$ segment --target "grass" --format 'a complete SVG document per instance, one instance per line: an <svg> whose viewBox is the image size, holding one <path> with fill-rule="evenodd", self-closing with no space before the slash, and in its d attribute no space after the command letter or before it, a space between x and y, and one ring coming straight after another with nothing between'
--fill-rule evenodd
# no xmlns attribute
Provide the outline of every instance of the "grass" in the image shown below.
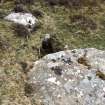
<svg viewBox="0 0 105 105"><path fill-rule="evenodd" d="M32 33L31 37L27 40L21 37L17 37L14 32L12 28L12 22L9 22L3 19L0 19L0 39L1 37L4 42L7 42L9 47L6 49L2 50L0 46L0 75L1 73L0 78L2 78L0 81L0 101L1 105L3 104L2 100L9 100L10 104L10 105L14 105L15 102L19 103L19 100L21 105L26 105L26 103L21 100L25 98L25 102L27 99L29 104L27 104L28 105L30 105L30 102L24 94L24 75L21 71L21 68L19 64L18 66L18 62L23 61L35 61L39 59L38 57L38 53L36 49L40 47L41 45L41 41L45 34L48 33L52 33L57 36L57 37L61 43L62 41L62 46L66 45L70 45L69 46L70 49L79 48L83 48L92 47L100 49L105 50L105 4L100 4L100 6L90 8L90 6L84 7L80 9L72 9L66 8L63 6L60 7L56 6L54 7L46 6L43 0L40 1L42 2L36 2L34 5L26 7L30 10L38 9L43 12L44 16L40 18L39 19L41 23L41 28L40 28L36 31ZM95 23L97 28L94 30L90 28L86 27L84 30L84 26L78 23L78 21L76 22L71 22L71 17L78 15L84 16L88 19L92 19ZM13 1L9 1L0 6L0 10L5 11L6 14L9 14L12 9L13 11L14 4L13 6ZM11 99L14 100L11 104ZM88 20L87 23L88 25Z"/></svg>

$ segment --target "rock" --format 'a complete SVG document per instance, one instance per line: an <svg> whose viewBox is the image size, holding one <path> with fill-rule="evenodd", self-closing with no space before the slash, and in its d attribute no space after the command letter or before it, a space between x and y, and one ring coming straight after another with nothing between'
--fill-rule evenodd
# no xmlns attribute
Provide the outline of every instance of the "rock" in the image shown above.
<svg viewBox="0 0 105 105"><path fill-rule="evenodd" d="M35 26L38 21L32 14L28 13L24 13L18 12L20 13L13 13L15 12L11 13L7 16L5 18L6 20L13 21L15 23L21 24L25 26L28 26L30 28L31 27L35 27Z"/></svg>
<svg viewBox="0 0 105 105"><path fill-rule="evenodd" d="M29 85L35 88L32 88L33 92L31 91L28 96L34 101L44 105L104 105L105 103L105 76L105 51L98 50L93 48L89 48L87 49L78 49L62 51L52 54L50 54L35 62L33 67L28 74L28 85L31 84ZM84 63L78 62L78 59L83 58L83 56L85 60L82 60L86 62ZM88 66L89 64L89 68Z"/></svg>

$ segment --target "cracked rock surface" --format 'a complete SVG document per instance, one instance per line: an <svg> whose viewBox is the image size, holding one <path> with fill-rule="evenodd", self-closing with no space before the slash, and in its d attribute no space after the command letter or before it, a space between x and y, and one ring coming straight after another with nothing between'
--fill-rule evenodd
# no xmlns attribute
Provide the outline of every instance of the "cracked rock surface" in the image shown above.
<svg viewBox="0 0 105 105"><path fill-rule="evenodd" d="M28 74L28 83L31 87L31 90L30 94L28 90L28 93L29 97L31 98L34 103L34 101L38 103L40 104L38 105L105 105L105 76L105 52L103 51L92 48L87 48L89 49L78 49L63 51L52 54L50 54L35 62L33 67Z"/></svg>

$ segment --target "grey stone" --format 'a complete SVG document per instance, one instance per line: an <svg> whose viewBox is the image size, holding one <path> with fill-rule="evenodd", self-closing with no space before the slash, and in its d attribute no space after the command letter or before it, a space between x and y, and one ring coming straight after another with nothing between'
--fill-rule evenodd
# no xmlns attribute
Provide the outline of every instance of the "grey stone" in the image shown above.
<svg viewBox="0 0 105 105"><path fill-rule="evenodd" d="M50 54L35 62L33 67L28 74L28 83L33 85L36 86L37 90L30 94L30 98L37 102L42 103L45 105L105 105L105 80L104 80L97 75L96 74L97 71L101 71L103 74L104 76L105 70L105 51L98 50L93 48L89 48L87 49L82 49L68 50L59 52L52 54ZM62 73L61 75L57 75L53 70L50 69L53 67L61 67L62 69ZM87 66L83 63L79 63L78 60L79 58L83 58L83 56L86 60L88 64ZM62 60L62 56L65 61L68 57L70 60L70 62L65 62ZM52 59L56 60L55 61L54 63ZM89 65L91 67L86 67Z"/></svg>
<svg viewBox="0 0 105 105"><path fill-rule="evenodd" d="M35 17L30 13L22 13L20 12L18 13L13 12L11 13L7 16L6 15L5 19L11 21L15 23L21 24L25 26L35 27L36 23L37 25L38 20L35 18L37 17Z"/></svg>

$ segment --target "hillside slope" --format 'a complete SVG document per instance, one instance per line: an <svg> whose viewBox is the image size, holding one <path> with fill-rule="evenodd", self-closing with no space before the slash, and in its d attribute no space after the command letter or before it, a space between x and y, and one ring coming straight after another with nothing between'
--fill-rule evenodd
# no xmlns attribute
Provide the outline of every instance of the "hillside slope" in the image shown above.
<svg viewBox="0 0 105 105"><path fill-rule="evenodd" d="M33 105L29 98L25 95L25 82L27 81L26 76L27 76L24 72L25 69L28 64L39 59L39 54L38 49L40 48L42 39L43 39L46 34L52 34L61 43L56 46L62 48L59 50L64 50L64 45L68 45L69 49L94 47L95 48L104 50L105 48L105 4L104 0L50 0L32 0L29 2L30 0L0 0L0 54L0 105ZM25 12L30 12L34 14L38 19L40 23L40 27L38 27L35 31L31 33L29 38L27 40L26 38L17 36L15 32L14 31L14 23L6 20L5 21L4 17L11 13L19 2L22 2L22 7ZM37 12L35 11L37 11L42 14L37 14Z"/></svg>

